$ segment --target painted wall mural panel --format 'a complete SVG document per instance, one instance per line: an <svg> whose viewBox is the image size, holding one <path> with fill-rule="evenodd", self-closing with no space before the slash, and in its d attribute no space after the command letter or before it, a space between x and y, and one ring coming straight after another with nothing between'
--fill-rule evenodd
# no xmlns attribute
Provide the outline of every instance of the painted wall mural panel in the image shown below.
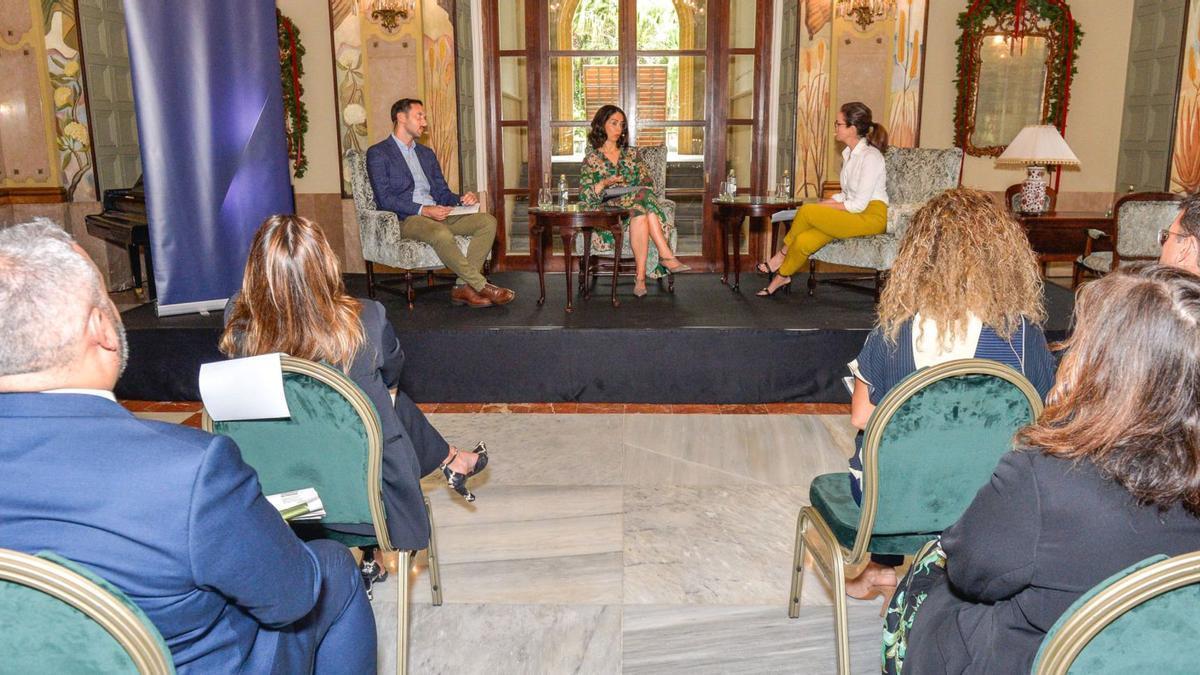
<svg viewBox="0 0 1200 675"><path fill-rule="evenodd" d="M1170 181L1170 190L1177 192L1190 192L1200 189L1200 0L1192 0L1189 10L1186 31L1184 36L1182 74L1180 81L1175 134Z"/></svg>
<svg viewBox="0 0 1200 675"><path fill-rule="evenodd" d="M421 142L430 146L440 158L445 176L452 189L459 189L454 23L454 0L425 0L417 3L412 14L399 20L399 25L391 32L371 18L372 0L330 0L330 9L338 114L338 136L341 152L351 149L364 150L391 130L388 112L393 101L405 96L424 100L430 126ZM342 188L344 195L350 194L349 169L342 164Z"/></svg>
<svg viewBox="0 0 1200 675"><path fill-rule="evenodd" d="M79 50L80 44L76 21L75 3L70 0L42 0L45 45L56 125L56 146L63 185L68 201L96 201L91 149L91 142Z"/></svg>
<svg viewBox="0 0 1200 675"><path fill-rule="evenodd" d="M886 126L890 137L890 143L899 147L917 147L919 142L921 97L927 0L909 0L898 5L895 26L891 84L888 94L888 110Z"/></svg>
<svg viewBox="0 0 1200 675"><path fill-rule="evenodd" d="M825 177L828 149L832 142L829 130L833 120L830 114L830 85L832 34L831 0L801 0L803 26L800 30L798 67L796 147L795 183L797 195L801 197L819 197Z"/></svg>

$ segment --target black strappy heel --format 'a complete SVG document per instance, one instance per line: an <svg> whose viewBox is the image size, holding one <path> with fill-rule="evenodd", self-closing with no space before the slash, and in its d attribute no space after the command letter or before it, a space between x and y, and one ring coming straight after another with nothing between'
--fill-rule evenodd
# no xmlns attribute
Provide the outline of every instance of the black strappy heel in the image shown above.
<svg viewBox="0 0 1200 675"><path fill-rule="evenodd" d="M450 468L449 464L457 454L451 456L449 460L439 467L446 478L448 486L465 498L467 502L474 502L476 498L466 487L467 479L471 476L475 475L482 471L488 464L487 448L484 442L480 442L471 452L479 456L472 471L467 474L460 473Z"/></svg>

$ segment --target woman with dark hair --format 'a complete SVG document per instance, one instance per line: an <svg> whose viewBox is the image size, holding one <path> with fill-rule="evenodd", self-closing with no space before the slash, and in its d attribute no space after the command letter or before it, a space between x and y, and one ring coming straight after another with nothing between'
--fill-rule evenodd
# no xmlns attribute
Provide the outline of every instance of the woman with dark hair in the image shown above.
<svg viewBox="0 0 1200 675"><path fill-rule="evenodd" d="M466 489L466 479L487 466L486 448L481 442L472 452L463 452L448 444L406 394L396 389L405 355L380 302L355 299L346 293L338 260L318 224L293 214L267 217L253 239L240 291L226 306L226 326L218 347L226 356L239 357L281 352L308 360L324 362L343 371L362 389L378 411L384 439L383 462L384 502L391 541L399 549L421 550L428 545L429 531L420 484L421 477L440 469L451 487L471 502L475 497ZM395 391L394 403L389 390Z"/></svg>
<svg viewBox="0 0 1200 675"><path fill-rule="evenodd" d="M588 139L591 149L584 158L581 169L580 198L584 204L591 206L607 203L631 210L623 225L625 241L629 241L636 263L634 295L640 298L646 294L645 278L658 278L665 274L687 271L691 268L677 260L668 243L672 225L668 224L665 212L654 194L648 169L629 145L626 118L622 110L615 105L604 105L598 109L592 121ZM609 232L595 232L591 247L596 251L611 251L615 242Z"/></svg>
<svg viewBox="0 0 1200 675"><path fill-rule="evenodd" d="M883 153L887 148L887 133L883 126L873 121L871 110L862 102L850 102L842 105L837 114L834 126L835 139L844 145L840 182L842 191L816 204L806 204L799 209L780 250L766 262L758 265L758 273L772 277L768 286L758 292L758 296L767 297L791 283L791 277L803 268L812 254L833 240L881 234L886 230L888 198L886 190L886 171Z"/></svg>
<svg viewBox="0 0 1200 675"><path fill-rule="evenodd" d="M1077 598L1111 575L1154 554L1178 555L1200 547L1200 277L1160 265L1116 271L1080 290L1075 309L1075 326L1046 407L1037 421L1017 434L1018 449L1006 455L960 519L943 533L938 547L913 565L894 597L885 632L885 671L923 673L1028 673L1045 633Z"/></svg>

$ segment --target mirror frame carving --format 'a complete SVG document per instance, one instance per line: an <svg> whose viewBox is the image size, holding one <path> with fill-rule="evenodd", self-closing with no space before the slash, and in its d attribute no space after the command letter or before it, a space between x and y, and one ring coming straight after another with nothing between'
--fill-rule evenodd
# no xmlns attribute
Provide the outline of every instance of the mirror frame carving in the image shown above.
<svg viewBox="0 0 1200 675"><path fill-rule="evenodd" d="M1010 39L1029 37L1044 37L1047 41L1047 70L1043 93L1040 124L1052 124L1065 133L1071 81L1077 70L1076 55L1083 34L1079 23L1073 19L1068 4L1063 0L974 0L970 7L959 15L958 24L962 32L958 39L957 99L954 118L956 143L967 154L979 157L1000 155L1008 145L976 147L971 140L975 127L980 68L980 48L985 38L1000 35Z"/></svg>

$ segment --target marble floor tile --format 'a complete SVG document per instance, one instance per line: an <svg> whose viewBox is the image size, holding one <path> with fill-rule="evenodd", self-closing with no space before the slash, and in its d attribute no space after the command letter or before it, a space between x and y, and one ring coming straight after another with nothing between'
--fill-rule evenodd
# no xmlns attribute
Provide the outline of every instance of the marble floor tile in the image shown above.
<svg viewBox="0 0 1200 675"><path fill-rule="evenodd" d="M777 606L641 605L626 605L623 620L623 671L624 675L684 673L690 674L787 673L823 675L836 672L831 608L803 608L798 619L787 619L786 609ZM882 622L875 607L851 606L849 613L852 673L879 673Z"/></svg>
<svg viewBox="0 0 1200 675"><path fill-rule="evenodd" d="M487 443L490 459L488 469L471 480L471 488L500 485L621 485L623 449L620 433L622 415L595 414L589 415L557 414L452 414L434 413L428 418L450 443L465 448L472 448L480 439ZM446 483L439 475L426 478L425 482Z"/></svg>
<svg viewBox="0 0 1200 675"><path fill-rule="evenodd" d="M627 488L625 491L624 598L625 604L703 604L786 605L796 516L807 499L807 488L766 486L692 487Z"/></svg>
<svg viewBox="0 0 1200 675"><path fill-rule="evenodd" d="M619 604L622 596L623 507L622 488L614 486L582 486L576 487L538 486L526 487L493 485L478 494L478 498L472 505L439 486L429 492L434 514L446 603L548 603ZM414 602L429 602L428 585L423 566L414 587Z"/></svg>
<svg viewBox="0 0 1200 675"><path fill-rule="evenodd" d="M621 607L608 605L540 605L448 604L438 607L413 604L410 616L409 672L419 674L443 673L476 674L535 674L548 673L613 674L621 672ZM378 601L372 602L376 617L379 650L378 673L395 672L395 603Z"/></svg>
<svg viewBox="0 0 1200 675"><path fill-rule="evenodd" d="M774 485L808 485L817 474L844 469L844 461L827 427L814 416L788 415L734 415L714 416L633 415L625 417L623 435L626 450L624 465L625 485L720 485L743 484Z"/></svg>
<svg viewBox="0 0 1200 675"><path fill-rule="evenodd" d="M819 415L813 416L823 424L833 441L833 445L846 460L854 455L855 449L855 438L859 430L851 425L849 415Z"/></svg>

